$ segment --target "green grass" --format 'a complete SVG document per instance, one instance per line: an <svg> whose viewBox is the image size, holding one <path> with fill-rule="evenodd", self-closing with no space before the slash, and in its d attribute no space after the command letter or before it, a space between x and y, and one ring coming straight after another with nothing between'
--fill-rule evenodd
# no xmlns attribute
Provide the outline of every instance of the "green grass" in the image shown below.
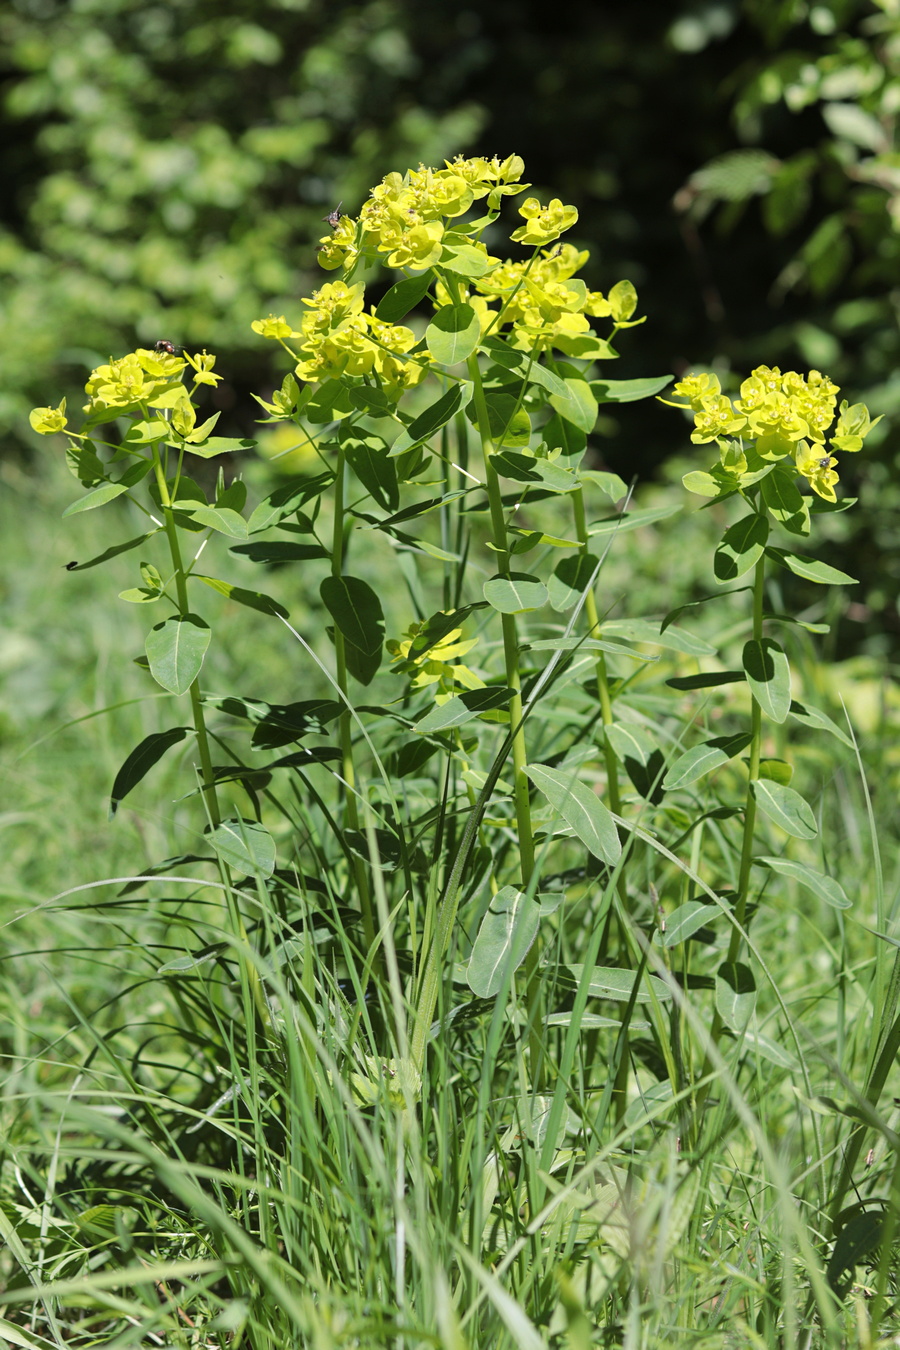
<svg viewBox="0 0 900 1350"><path fill-rule="evenodd" d="M490 898L483 856L467 872L420 1085L409 1057L414 1012L408 977L470 809L465 785L433 762L412 776L385 782L361 742L362 841L383 941L377 970L367 967L359 916L349 899L352 862L331 822L340 794L325 767L273 785L260 810L278 844L280 869L270 880L250 877L225 897L213 867L187 863L127 891L120 880L199 845L191 756L172 753L107 822L108 791L124 755L139 739L184 717L128 658L141 652L147 613L112 598L134 579L128 563L67 575L64 562L95 552L90 518L57 519L72 491L53 470L36 479L7 470L4 495L3 906L3 1055L0 1346L283 1350L382 1347L505 1350L664 1347L862 1347L896 1343L897 1073L891 1048L877 1060L897 1016L897 813L891 694L854 748L792 722L789 732L796 779L819 815L819 839L792 842L763 823L754 854L797 857L839 880L852 903L843 911L770 871L750 932L758 1001L747 1031L710 1042L714 975L730 940L727 916L713 912L691 940L673 943L659 917L735 882L741 832L732 818L698 818L744 790L739 758L696 787L690 809L658 805L623 778L626 814L643 828L620 879L536 811L541 890L565 896L540 922L538 992L507 968L492 998L475 998L464 970ZM620 537L604 566L597 602L615 616L657 615L698 595L723 518L709 510ZM205 687L281 703L328 693L327 679L280 623L222 605ZM741 698L672 697L664 679L696 669L687 656L661 650L646 667L610 658L629 688L627 720L673 754L705 725L713 736L741 729ZM528 726L532 761L564 753L598 782L588 669L553 686ZM861 700L863 681L835 677L802 631L789 648L801 692L844 726L838 695ZM264 581L324 663L329 649L301 567L272 572ZM731 652L743 639L742 597L687 612L679 622ZM484 819L498 878L515 872L515 835L502 794ZM379 856L395 795L403 828L422 855L398 870ZM371 565L387 598L389 636L410 621L384 549ZM631 970L616 998L600 997L572 966ZM486 773L502 736L488 725L472 763ZM383 707L399 685L386 674L358 701ZM384 748L391 721L373 714L365 724ZM840 1179L847 1147L859 1148L849 1185ZM779 757L786 730L768 736L764 754ZM213 731L230 736L235 722L218 714Z"/></svg>

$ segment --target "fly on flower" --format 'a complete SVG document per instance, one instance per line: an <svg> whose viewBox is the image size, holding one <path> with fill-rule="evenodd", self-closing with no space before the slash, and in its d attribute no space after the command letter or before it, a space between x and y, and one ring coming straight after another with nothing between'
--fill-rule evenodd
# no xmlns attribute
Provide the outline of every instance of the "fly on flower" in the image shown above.
<svg viewBox="0 0 900 1350"><path fill-rule="evenodd" d="M175 355L183 351L183 348L177 346L170 341L165 339L158 339L154 345L154 350L159 353L165 352L170 355Z"/></svg>
<svg viewBox="0 0 900 1350"><path fill-rule="evenodd" d="M341 219L341 215L342 199L336 207L327 215L322 219L331 226L332 229L337 229Z"/></svg>

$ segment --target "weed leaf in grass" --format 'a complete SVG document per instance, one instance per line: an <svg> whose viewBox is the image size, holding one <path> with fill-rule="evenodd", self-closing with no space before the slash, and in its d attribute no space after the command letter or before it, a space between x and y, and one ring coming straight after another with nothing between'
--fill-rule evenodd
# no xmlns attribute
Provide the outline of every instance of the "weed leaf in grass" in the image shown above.
<svg viewBox="0 0 900 1350"><path fill-rule="evenodd" d="M368 583L352 576L325 577L320 586L320 593L323 601L345 641L347 666L356 679L365 685L369 684L377 672L381 662L384 627L384 616L378 596Z"/></svg>
<svg viewBox="0 0 900 1350"><path fill-rule="evenodd" d="M592 854L613 867L621 855L621 845L612 815L595 793L578 779L575 770L562 771L535 763L526 769L527 774Z"/></svg>
<svg viewBox="0 0 900 1350"><path fill-rule="evenodd" d="M755 1008L756 998L756 986L752 971L744 963L724 961L716 973L716 1003L717 1009L725 1025L738 1035L746 1028Z"/></svg>
<svg viewBox="0 0 900 1350"><path fill-rule="evenodd" d="M778 873L794 879L797 883L811 891L826 903L838 909L848 909L852 904L843 889L835 879L823 874L804 864L793 860L777 857L758 857L755 861L764 865Z"/></svg>
<svg viewBox="0 0 900 1350"><path fill-rule="evenodd" d="M207 837L220 860L237 871L249 875L260 875L268 878L274 873L276 853L274 840L262 824L238 818L234 818L222 822L219 826L207 833Z"/></svg>
<svg viewBox="0 0 900 1350"><path fill-rule="evenodd" d="M506 886L497 893L483 919L471 954L466 973L468 983L473 992L480 997L488 998L498 993L525 958L536 936L540 917L540 906L532 899L512 886Z"/></svg>
<svg viewBox="0 0 900 1350"><path fill-rule="evenodd" d="M662 939L662 945L667 948L678 945L686 940L720 916L722 911L716 906L697 901L688 901L677 908L666 920L666 929Z"/></svg>
<svg viewBox="0 0 900 1350"><path fill-rule="evenodd" d="M66 565L66 570L71 572L83 570L96 566L120 554L131 550L139 546L158 531L152 530L135 538L109 548L102 553L82 563L73 562Z"/></svg>
<svg viewBox="0 0 900 1350"><path fill-rule="evenodd" d="M175 694L185 694L199 673L211 638L211 632L207 624L197 615L190 614L180 617L173 617L155 626L148 634L145 641L145 649L150 671L156 681L164 688Z"/></svg>
<svg viewBox="0 0 900 1350"><path fill-rule="evenodd" d="M663 781L663 787L667 790L684 787L696 781L727 762L748 747L752 740L752 734L743 733L736 736L713 738L695 747L681 755L670 768Z"/></svg>
<svg viewBox="0 0 900 1350"><path fill-rule="evenodd" d="M754 696L767 717L779 724L785 721L790 707L791 697L791 677L788 659L780 644L770 638L748 641L743 648L742 662L748 683Z"/></svg>
<svg viewBox="0 0 900 1350"><path fill-rule="evenodd" d="M611 999L618 1002L627 1002L631 1000L634 990L637 974L635 970L595 966L589 969L588 996ZM667 985L656 976L644 975L634 998L635 1003L648 1003L654 997L662 1001L671 1000L672 994ZM579 986L586 968L581 964L569 964L568 968Z"/></svg>
<svg viewBox="0 0 900 1350"><path fill-rule="evenodd" d="M162 757L170 747L180 742L192 732L190 727L176 727L163 732L149 735L134 748L123 763L116 775L111 792L109 814L110 819L114 818L119 804L132 789Z"/></svg>
<svg viewBox="0 0 900 1350"><path fill-rule="evenodd" d="M752 784L753 795L759 808L766 816L787 833L795 837L806 839L814 838L818 831L813 811L807 802L796 790L770 780L760 779Z"/></svg>
<svg viewBox="0 0 900 1350"><path fill-rule="evenodd" d="M345 451L348 462L375 502L386 511L395 512L401 503L396 462L389 457L388 448L379 436L360 436L345 441Z"/></svg>

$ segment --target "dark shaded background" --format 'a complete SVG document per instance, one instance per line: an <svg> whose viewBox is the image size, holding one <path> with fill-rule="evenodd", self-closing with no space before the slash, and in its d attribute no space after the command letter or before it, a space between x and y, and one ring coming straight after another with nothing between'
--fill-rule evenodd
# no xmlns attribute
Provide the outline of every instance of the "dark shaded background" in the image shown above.
<svg viewBox="0 0 900 1350"><path fill-rule="evenodd" d="M653 375L713 364L727 386L760 362L827 369L851 400L865 396L876 413L900 409L897 318L900 169L893 164L900 91L900 25L871 0L726 0L616 5L579 0L560 5L523 0L342 3L337 0L82 0L3 0L0 9L4 195L0 212L0 421L8 452L29 453L28 408L77 393L93 363L158 337L215 350L226 379L218 394L235 431L253 431L251 393L281 378L276 355L249 331L250 320L270 311L296 313L299 298L322 280L313 258L324 215L340 201L351 215L384 173L457 153L522 154L535 189L576 204L581 215L572 240L592 250L586 276L599 289L627 276L636 284L647 325L623 336L616 376ZM862 503L833 530L832 549L864 581L842 644L891 651L900 627L895 434L889 425L863 465L847 461L842 482ZM683 422L649 401L629 408L626 436L604 423L596 446L611 468L645 479L690 447Z"/></svg>

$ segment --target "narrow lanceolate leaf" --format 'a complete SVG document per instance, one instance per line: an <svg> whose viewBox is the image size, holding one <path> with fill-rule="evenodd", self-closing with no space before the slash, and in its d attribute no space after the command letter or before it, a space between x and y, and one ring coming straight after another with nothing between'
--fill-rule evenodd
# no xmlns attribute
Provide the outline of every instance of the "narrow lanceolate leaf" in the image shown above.
<svg viewBox="0 0 900 1350"><path fill-rule="evenodd" d="M472 307L466 304L443 306L426 329L425 340L430 354L441 365L451 366L465 360L477 349L481 334L481 325L478 316Z"/></svg>
<svg viewBox="0 0 900 1350"><path fill-rule="evenodd" d="M484 998L493 997L507 984L513 972L520 966L536 937L541 910L539 904L512 886L506 886L497 893L483 919L472 950L465 977L476 996Z"/></svg>
<svg viewBox="0 0 900 1350"><path fill-rule="evenodd" d="M109 817L113 818L120 802L162 757L170 747L182 741L191 732L189 727L176 727L160 733L151 734L139 743L131 752L121 766L115 778L111 793Z"/></svg>
<svg viewBox="0 0 900 1350"><path fill-rule="evenodd" d="M742 734L731 737L717 737L698 745L680 756L670 768L663 781L663 787L667 790L671 790L689 785L716 769L744 750L750 743L753 737L749 734Z"/></svg>
<svg viewBox="0 0 900 1350"><path fill-rule="evenodd" d="M794 879L797 883L811 891L826 903L838 909L847 909L852 905L843 889L835 879L821 873L802 863L779 857L760 857L755 860L778 873Z"/></svg>
<svg viewBox="0 0 900 1350"><path fill-rule="evenodd" d="M62 513L64 518L77 513L93 509L103 505L128 491L128 486L121 483L109 483L97 488L71 505Z"/></svg>
<svg viewBox="0 0 900 1350"><path fill-rule="evenodd" d="M259 541L232 547L231 552L249 557L252 561L267 564L275 564L293 561L304 561L329 557L327 551L321 544L301 544L284 541Z"/></svg>
<svg viewBox="0 0 900 1350"><path fill-rule="evenodd" d="M729 1029L738 1034L746 1028L754 1011L756 1000L756 989L754 977L749 967L740 962L731 962L725 961L719 968L716 975L716 1006L722 1020Z"/></svg>
<svg viewBox="0 0 900 1350"><path fill-rule="evenodd" d="M808 704L792 701L790 708L790 715L802 723L814 729L827 731L848 746L852 746L853 742L850 738L834 721L818 708Z"/></svg>
<svg viewBox="0 0 900 1350"><path fill-rule="evenodd" d="M138 547L158 531L154 529L135 538L110 547L102 553L82 563L74 562L67 564L66 570L70 572L84 570L100 564L120 554Z"/></svg>
<svg viewBox="0 0 900 1350"><path fill-rule="evenodd" d="M547 589L539 579L528 574L512 573L509 578L495 577L483 585L484 598L492 607L502 613L513 614L522 613L541 608L547 601Z"/></svg>
<svg viewBox="0 0 900 1350"><path fill-rule="evenodd" d="M411 277L398 282L389 289L377 306L375 313L377 318L386 323L397 324L414 308L425 295L434 278L434 272L430 270L418 276Z"/></svg>
<svg viewBox="0 0 900 1350"><path fill-rule="evenodd" d="M632 997L636 979L636 972L628 969L594 966L588 970L588 996L606 998L621 1002L628 1002ZM644 975L635 997L635 1003L648 1003L654 997L662 1001L671 1000L672 994L667 985L659 977ZM580 964L571 964L567 967L580 986L586 968Z"/></svg>
<svg viewBox="0 0 900 1350"><path fill-rule="evenodd" d="M755 565L761 555L769 533L767 518L754 512L738 521L727 530L714 555L714 573L719 582L726 583L734 580Z"/></svg>
<svg viewBox="0 0 900 1350"><path fill-rule="evenodd" d="M507 687L489 687L491 688L469 690L435 707L416 724L416 731L422 734L429 734L463 725L484 713L506 708L514 691Z"/></svg>
<svg viewBox="0 0 900 1350"><path fill-rule="evenodd" d="M678 945L688 939L694 934L721 915L722 911L716 906L697 901L688 901L676 909L666 920L666 928L662 938L662 945L666 948Z"/></svg>
<svg viewBox="0 0 900 1350"><path fill-rule="evenodd" d="M352 576L328 576L321 582L320 589L321 598L345 640L345 650L348 670L363 684L370 683L380 666L384 632L384 616L378 596L369 584Z"/></svg>
<svg viewBox="0 0 900 1350"><path fill-rule="evenodd" d="M644 769L648 766L659 748L651 735L640 727L630 723L617 723L606 726L604 732L620 761L634 760Z"/></svg>
<svg viewBox="0 0 900 1350"><path fill-rule="evenodd" d="M604 636L625 638L634 642L646 642L694 656L715 654L716 649L705 640L686 630L668 623L655 620L634 619L632 620L615 620L604 623L602 629Z"/></svg>
<svg viewBox="0 0 900 1350"><path fill-rule="evenodd" d="M194 573L194 577L224 596L236 602L261 612L285 618L289 617L289 611L275 599L261 592L248 590L238 587L219 579Z"/></svg>
<svg viewBox="0 0 900 1350"><path fill-rule="evenodd" d="M758 807L766 816L787 833L795 837L806 839L814 838L818 831L812 808L796 790L769 780L760 780L752 783L752 790Z"/></svg>
<svg viewBox="0 0 900 1350"><path fill-rule="evenodd" d="M462 391L459 385L454 385L410 423L410 425L395 440L390 450L391 457L396 457L417 444L428 439L450 420L463 403Z"/></svg>
<svg viewBox="0 0 900 1350"><path fill-rule="evenodd" d="M661 377L649 377L627 380L595 380L591 382L591 388L599 403L612 402L630 402L653 396L666 387L672 380L674 376L668 375Z"/></svg>
<svg viewBox="0 0 900 1350"><path fill-rule="evenodd" d="M791 679L789 663L786 654L777 642L768 637L759 641L753 640L746 643L743 650L742 662L747 681L753 694L766 716L777 723L784 722L790 709L791 695Z"/></svg>
<svg viewBox="0 0 900 1350"><path fill-rule="evenodd" d="M841 571L827 564L805 556L791 553L779 548L767 547L766 554L795 574L807 580L821 584L856 584L856 579Z"/></svg>
<svg viewBox="0 0 900 1350"><path fill-rule="evenodd" d="M253 449L257 442L253 439L238 439L219 437L210 437L206 441L196 444L191 444L189 448L191 454L204 458L211 458L222 454L231 453Z"/></svg>
<svg viewBox="0 0 900 1350"><path fill-rule="evenodd" d="M530 765L525 772L593 855L610 865L615 865L621 855L621 845L612 815L595 793L578 779L574 770L562 771L541 765Z"/></svg>
<svg viewBox="0 0 900 1350"><path fill-rule="evenodd" d="M250 875L271 876L275 869L276 852L274 839L264 827L256 822L236 818L225 821L206 835L220 860L237 871Z"/></svg>
<svg viewBox="0 0 900 1350"><path fill-rule="evenodd" d="M208 625L195 614L182 617L173 617L155 626L147 635L145 649L151 674L162 687L176 694L185 694L199 673L212 635Z"/></svg>

